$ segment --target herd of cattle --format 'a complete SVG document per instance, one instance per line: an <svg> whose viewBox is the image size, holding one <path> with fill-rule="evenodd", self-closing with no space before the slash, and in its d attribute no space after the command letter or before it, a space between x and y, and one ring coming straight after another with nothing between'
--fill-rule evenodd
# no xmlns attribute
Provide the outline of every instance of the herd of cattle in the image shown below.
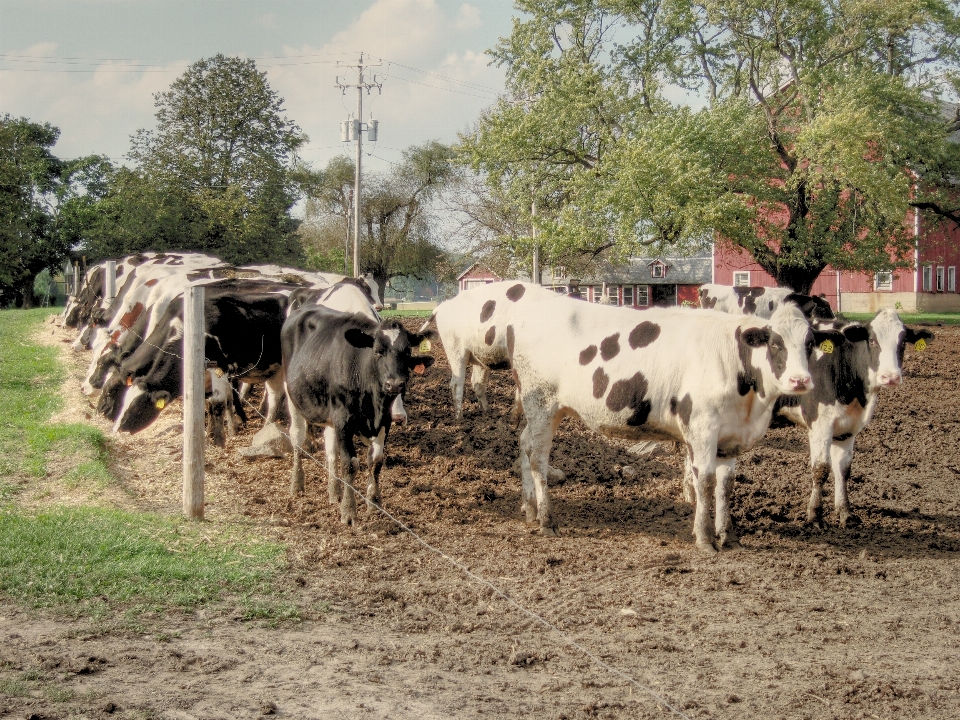
<svg viewBox="0 0 960 720"><path fill-rule="evenodd" d="M149 253L117 260L117 297L105 300L105 265L89 268L81 291L68 303L62 321L80 332L74 348L93 351L82 392L99 396L97 411L114 422L114 431L136 432L148 426L182 390L183 294L188 286L204 286L209 434L219 445L246 417L243 405L251 384L264 384L265 420L274 421L285 397L293 446L292 493L304 492L302 453L312 429L323 429L330 502L340 504L343 523L356 521L355 479L359 472L356 437L368 446L367 505L380 502L379 479L390 425L406 421L403 399L411 373L420 374L433 363L428 344L438 334L450 364L454 414L461 418L467 367L471 367L471 385L483 410L487 411L486 385L490 369L510 369L516 386L515 415L527 418L519 438L523 512L548 535L557 532L548 491L552 440L562 418L573 415L601 435L632 440L679 441L686 449L683 493L695 505L694 534L698 549L707 553L738 545L729 510L736 456L757 444L775 416L808 429L812 477L807 521L823 524L822 487L833 474L837 517L842 527L857 520L848 507L847 486L855 438L874 414L880 389L899 386L905 343L922 350L932 333L905 327L894 310L881 311L867 324L836 319L825 301L774 288L734 288L707 284L699 290L702 309L654 308L645 311L583 302L525 282L498 282L467 291L439 305L417 333L379 315L379 289L373 281L272 266L234 267L205 255Z"/></svg>

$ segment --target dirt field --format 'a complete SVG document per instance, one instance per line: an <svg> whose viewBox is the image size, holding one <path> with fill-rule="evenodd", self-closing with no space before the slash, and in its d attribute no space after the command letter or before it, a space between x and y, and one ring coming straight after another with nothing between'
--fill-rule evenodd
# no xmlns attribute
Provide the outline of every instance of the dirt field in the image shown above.
<svg viewBox="0 0 960 720"><path fill-rule="evenodd" d="M413 382L406 401L411 423L392 432L383 479L384 507L414 530L425 544L365 509L355 530L338 525L338 510L327 505L324 470L308 468L306 497L288 498L289 459L246 461L236 455L259 425L256 421L224 451L208 451L208 520L212 526L246 524L251 531L290 544L287 584L299 597L305 621L273 629L213 611L159 618L149 636L97 632L86 622L65 622L0 605L0 681L28 673L47 682L47 692L30 698L0 696L0 718L246 718L272 714L294 718L645 718L674 716L710 718L958 718L960 710L960 328L940 327L924 354L907 349L904 386L884 394L875 420L857 440L850 500L863 524L843 532L830 511L825 532L803 526L808 474L806 435L793 428L771 430L758 447L740 458L733 510L745 550L705 559L692 546L692 507L680 499L680 457L669 454L643 459L567 420L560 429L552 460L568 477L552 491L561 538L543 538L520 518L516 433L504 422L513 388L495 372L494 413L482 417L472 399L462 426L451 420L447 366L437 343L438 365ZM180 510L179 402L156 425L139 435L111 440L125 492L109 491L99 499L174 513ZM77 388L85 358L71 360L66 419L90 414ZM524 611L455 567L454 561L507 594ZM43 338L57 343L68 335L44 325ZM58 501L80 501L57 491Z"/></svg>

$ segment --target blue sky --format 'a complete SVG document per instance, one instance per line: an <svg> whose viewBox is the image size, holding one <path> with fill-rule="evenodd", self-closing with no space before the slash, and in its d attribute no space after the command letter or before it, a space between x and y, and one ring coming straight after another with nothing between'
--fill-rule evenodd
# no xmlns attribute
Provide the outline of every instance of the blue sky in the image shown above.
<svg viewBox="0 0 960 720"><path fill-rule="evenodd" d="M0 0L0 112L53 123L63 132L54 152L65 159L98 152L121 161L129 148L129 138L137 129L154 127L154 94L164 90L194 61L220 53L256 59L274 89L284 98L287 115L311 137L302 157L320 168L337 153L353 154L354 146L339 143L339 123L356 107L356 90L345 96L334 87L337 76L355 78L355 70L337 66L337 61L355 63L361 51L383 63L375 71L383 85L383 93L364 96L364 120L371 110L380 123L379 143L364 146L372 155L364 158L365 168L383 170L399 159L403 148L431 140L453 142L495 99L503 84L503 70L491 66L484 52L509 33L514 9L508 0L363 0L356 2L324 0L230 0Z"/></svg>

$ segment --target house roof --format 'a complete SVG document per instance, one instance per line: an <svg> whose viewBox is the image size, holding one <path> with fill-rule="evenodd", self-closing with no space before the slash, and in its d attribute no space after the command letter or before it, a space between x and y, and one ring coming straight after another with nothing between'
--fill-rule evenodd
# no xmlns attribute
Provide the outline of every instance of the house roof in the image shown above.
<svg viewBox="0 0 960 720"><path fill-rule="evenodd" d="M703 284L711 282L713 255L710 247L692 256L664 256L641 258L630 258L627 264L618 266L608 265L598 272L584 277L580 282L584 285L600 284L604 282L615 284L662 284L666 285L683 284ZM651 277L650 265L660 262L667 266L666 277Z"/></svg>
<svg viewBox="0 0 960 720"><path fill-rule="evenodd" d="M481 271L485 274L491 275L498 278L499 276L482 265L478 262L474 262L459 275L457 277L457 281L459 281L475 270Z"/></svg>

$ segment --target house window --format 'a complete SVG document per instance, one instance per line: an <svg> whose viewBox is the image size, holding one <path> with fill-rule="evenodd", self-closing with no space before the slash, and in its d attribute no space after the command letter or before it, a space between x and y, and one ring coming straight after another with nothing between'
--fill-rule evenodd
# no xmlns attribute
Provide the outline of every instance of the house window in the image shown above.
<svg viewBox="0 0 960 720"><path fill-rule="evenodd" d="M945 269L944 267L936 267L936 292L944 292Z"/></svg>
<svg viewBox="0 0 960 720"><path fill-rule="evenodd" d="M602 286L593 286L592 291L592 302L597 303L601 303L603 290Z"/></svg>
<svg viewBox="0 0 960 720"><path fill-rule="evenodd" d="M750 287L750 271L743 271L741 272L734 272L733 285L736 287Z"/></svg>
<svg viewBox="0 0 960 720"><path fill-rule="evenodd" d="M929 265L925 265L922 270L922 278L923 276L922 289L925 292L932 292L933 267Z"/></svg>
<svg viewBox="0 0 960 720"><path fill-rule="evenodd" d="M634 299L633 286L628 285L623 287L623 305L627 307L632 307L634 304Z"/></svg>
<svg viewBox="0 0 960 720"><path fill-rule="evenodd" d="M878 291L888 291L892 290L893 274L891 271L881 271L876 273L875 278L875 289Z"/></svg>
<svg viewBox="0 0 960 720"><path fill-rule="evenodd" d="M656 278L664 278L666 274L666 266L660 263L656 263L651 266L651 277Z"/></svg>
<svg viewBox="0 0 960 720"><path fill-rule="evenodd" d="M608 286L608 291L611 305L620 306L619 293L619 286L615 285Z"/></svg>
<svg viewBox="0 0 960 720"><path fill-rule="evenodd" d="M645 307L649 306L649 285L638 285L637 290L636 305L640 307Z"/></svg>
<svg viewBox="0 0 960 720"><path fill-rule="evenodd" d="M947 292L956 292L956 267L952 266L947 268Z"/></svg>

